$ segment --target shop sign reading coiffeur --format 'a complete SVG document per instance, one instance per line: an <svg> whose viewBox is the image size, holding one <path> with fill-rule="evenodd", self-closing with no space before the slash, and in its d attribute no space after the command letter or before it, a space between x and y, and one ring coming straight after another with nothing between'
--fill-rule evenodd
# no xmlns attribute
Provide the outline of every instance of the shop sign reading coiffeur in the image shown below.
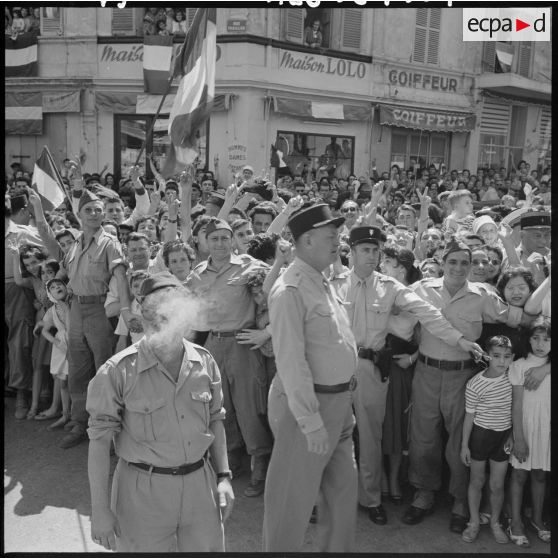
<svg viewBox="0 0 558 558"><path fill-rule="evenodd" d="M366 63L342 59L336 59L324 56L304 55L299 56L288 51L283 51L280 55L279 66L280 69L290 69L314 73L361 79L365 78L366 74Z"/></svg>
<svg viewBox="0 0 558 558"><path fill-rule="evenodd" d="M406 87L419 88L440 91L456 92L458 82L457 79L419 72L401 71L393 69L389 71L388 78L390 84Z"/></svg>

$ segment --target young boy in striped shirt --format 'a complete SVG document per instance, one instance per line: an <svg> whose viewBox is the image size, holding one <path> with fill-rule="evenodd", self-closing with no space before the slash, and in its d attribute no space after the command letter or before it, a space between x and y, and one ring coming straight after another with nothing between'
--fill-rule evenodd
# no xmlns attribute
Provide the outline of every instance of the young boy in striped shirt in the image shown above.
<svg viewBox="0 0 558 558"><path fill-rule="evenodd" d="M479 512L483 486L485 482L486 461L490 460L490 495L491 513L490 526L496 542L504 544L509 541L499 522L504 499L504 485L508 462L508 455L513 442L511 413L512 389L508 376L508 369L514 358L510 339L504 336L494 336L488 340L486 347L489 358L488 368L472 377L467 383L465 396L466 414L464 419L461 458L464 464L470 468L470 478L468 490L468 499L470 518L467 528L462 532L462 537L465 542L472 542L477 538L480 527L480 519Z"/></svg>

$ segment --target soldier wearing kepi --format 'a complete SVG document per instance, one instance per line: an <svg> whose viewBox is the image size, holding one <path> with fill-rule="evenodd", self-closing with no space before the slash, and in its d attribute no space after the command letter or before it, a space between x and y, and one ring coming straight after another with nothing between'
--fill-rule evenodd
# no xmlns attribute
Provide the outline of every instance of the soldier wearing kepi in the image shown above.
<svg viewBox="0 0 558 558"><path fill-rule="evenodd" d="M335 261L339 247L338 228L345 222L343 218L333 219L326 203L303 208L292 216L288 224L296 244L296 258L274 285L269 298L270 319L277 364L277 373L272 382L269 395L268 417L275 439L265 487L264 536L264 550L276 552L300 551L314 504L318 501L318 524L323 527L320 551L348 552L352 550L356 525L357 489L356 465L354 461L352 435L354 420L352 409L352 393L355 383L354 373L357 362L356 347L346 312L322 272Z"/></svg>
<svg viewBox="0 0 558 558"><path fill-rule="evenodd" d="M388 331L388 319L394 310L406 312L418 320L425 329L441 340L464 351L480 350L479 346L468 340L445 319L437 308L426 302L397 280L375 271L378 265L386 236L377 226L362 226L351 229L349 241L352 253L353 268L344 282L337 287L338 294L346 303L352 330L358 347L357 387L354 396L354 406L359 438L359 481L358 496L359 504L367 509L370 520L379 525L387 523L387 516L381 502L382 459L382 427L385 415L389 373L391 352L384 350Z"/></svg>
<svg viewBox="0 0 558 558"><path fill-rule="evenodd" d="M185 340L196 303L179 281L167 272L145 278L140 288L142 321L146 337L106 361L88 387L87 410L90 415L88 434L90 438L88 466L92 505L92 540L108 549L126 552L215 552L224 550L223 522L230 514L234 498L230 481L223 421L225 415L219 370L209 351ZM110 443L113 437L119 460L114 475L110 508L108 492Z"/></svg>

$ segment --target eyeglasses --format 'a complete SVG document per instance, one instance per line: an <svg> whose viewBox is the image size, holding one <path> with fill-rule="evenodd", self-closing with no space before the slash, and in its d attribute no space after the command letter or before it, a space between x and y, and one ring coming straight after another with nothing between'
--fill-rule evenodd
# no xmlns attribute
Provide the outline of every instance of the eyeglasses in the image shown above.
<svg viewBox="0 0 558 558"><path fill-rule="evenodd" d="M356 209L358 208L350 206L352 207L346 207L342 209L341 210L342 213L355 212L358 210Z"/></svg>
<svg viewBox="0 0 558 558"><path fill-rule="evenodd" d="M502 261L501 261L497 259L490 259L488 260L489 264L490 264L494 266L498 266L502 264Z"/></svg>

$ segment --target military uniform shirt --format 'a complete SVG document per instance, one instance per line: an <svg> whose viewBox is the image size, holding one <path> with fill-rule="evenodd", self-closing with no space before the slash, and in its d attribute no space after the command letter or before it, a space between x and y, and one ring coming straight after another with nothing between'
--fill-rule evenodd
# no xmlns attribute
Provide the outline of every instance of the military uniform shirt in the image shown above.
<svg viewBox="0 0 558 558"><path fill-rule="evenodd" d="M65 269L69 279L69 287L74 294L82 296L103 295L107 293L111 276L115 268L119 265L124 265L122 250L119 242L110 235L100 228L91 239L86 247L84 243L84 234L80 235L72 246L62 262L61 267Z"/></svg>
<svg viewBox="0 0 558 558"><path fill-rule="evenodd" d="M517 327L521 320L523 312L521 308L510 306L497 296L486 289L482 283L474 283L467 281L464 286L452 297L444 286L443 278L428 278L411 285L411 289L423 299L440 310L453 327L457 329L468 341L477 341L481 336L483 321L505 323L512 327ZM419 346L419 351L423 354L434 359L459 361L470 359L471 355L460 348L448 345L443 339L423 329Z"/></svg>
<svg viewBox="0 0 558 558"><path fill-rule="evenodd" d="M177 382L166 372L143 338L106 362L88 385L87 410L90 415L88 433L91 440L98 439L109 433L114 434L116 454L128 462L141 462L160 467L173 467L200 460L213 442L214 436L209 427L212 421L225 419L220 372L213 358L207 350L184 340L184 355Z"/></svg>
<svg viewBox="0 0 558 558"><path fill-rule="evenodd" d="M278 279L270 292L269 305L273 347L276 358L277 372L286 395L289 406L303 433L315 431L324 426L319 411L319 404L312 384L334 385L350 381L356 369L357 363L356 345L345 310L325 276L297 257Z"/></svg>
<svg viewBox="0 0 558 558"><path fill-rule="evenodd" d="M384 347L387 334L389 333L389 319L394 308L408 312L418 319L423 327L430 330L432 334L450 345L456 345L462 334L454 329L435 307L426 303L410 289L398 281L384 274L375 272L366 279L366 294L367 330L365 334L361 332L354 332L357 339L363 339L363 347L379 350ZM355 292L360 279L352 270L344 285L339 288L338 292L342 299L348 304L347 308L351 322L355 309Z"/></svg>

